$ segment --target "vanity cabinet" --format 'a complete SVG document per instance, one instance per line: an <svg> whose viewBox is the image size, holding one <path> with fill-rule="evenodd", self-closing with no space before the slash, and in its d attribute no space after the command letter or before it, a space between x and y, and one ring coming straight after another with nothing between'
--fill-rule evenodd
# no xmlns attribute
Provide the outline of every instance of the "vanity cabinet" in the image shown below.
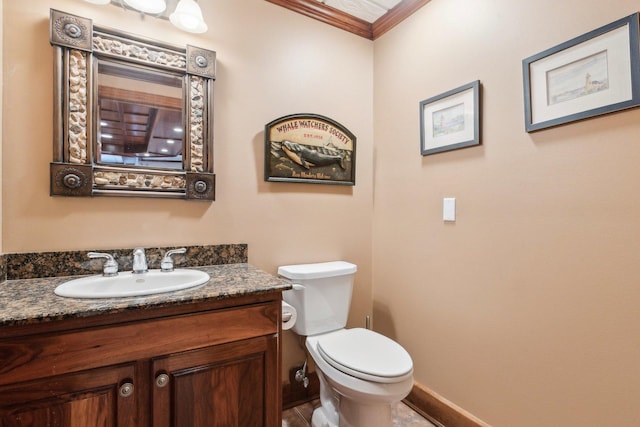
<svg viewBox="0 0 640 427"><path fill-rule="evenodd" d="M256 296L245 296L220 300L70 319L0 329L0 426L154 426L207 426L262 426L275 427L281 425L281 400L279 339L281 315L280 291Z"/></svg>

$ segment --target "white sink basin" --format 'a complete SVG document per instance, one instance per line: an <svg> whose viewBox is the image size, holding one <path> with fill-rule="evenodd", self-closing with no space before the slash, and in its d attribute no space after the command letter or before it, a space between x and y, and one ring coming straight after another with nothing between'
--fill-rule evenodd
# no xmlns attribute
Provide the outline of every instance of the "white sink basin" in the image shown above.
<svg viewBox="0 0 640 427"><path fill-rule="evenodd" d="M162 272L158 270L150 270L146 273L140 274L134 274L130 272L121 272L116 276L111 277L97 276L84 277L68 281L55 288L55 294L65 297L82 298L104 298L140 296L188 289L205 283L211 278L208 274L199 270L183 269L176 269L171 272Z"/></svg>

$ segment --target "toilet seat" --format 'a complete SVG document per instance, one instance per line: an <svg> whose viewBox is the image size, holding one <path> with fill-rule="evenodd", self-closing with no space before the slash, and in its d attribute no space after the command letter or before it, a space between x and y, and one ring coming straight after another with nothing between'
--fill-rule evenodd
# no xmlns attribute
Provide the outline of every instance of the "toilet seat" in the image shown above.
<svg viewBox="0 0 640 427"><path fill-rule="evenodd" d="M345 373L364 380L382 383L394 383L402 381L412 376L413 370L412 359L406 350L396 342L384 336L373 331L361 328L354 328L337 331L318 338L317 346L318 352L325 361L338 370Z"/></svg>

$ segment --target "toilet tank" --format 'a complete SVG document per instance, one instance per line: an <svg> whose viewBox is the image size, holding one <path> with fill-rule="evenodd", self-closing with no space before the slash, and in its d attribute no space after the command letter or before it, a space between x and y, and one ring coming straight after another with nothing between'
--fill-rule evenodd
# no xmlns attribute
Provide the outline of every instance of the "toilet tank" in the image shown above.
<svg viewBox="0 0 640 427"><path fill-rule="evenodd" d="M357 265L342 261L282 266L278 268L278 274L290 280L293 285L293 289L282 292L284 301L293 306L297 312L297 319L292 329L295 333L305 336L314 335L344 328L347 321L351 299L354 275L357 270Z"/></svg>

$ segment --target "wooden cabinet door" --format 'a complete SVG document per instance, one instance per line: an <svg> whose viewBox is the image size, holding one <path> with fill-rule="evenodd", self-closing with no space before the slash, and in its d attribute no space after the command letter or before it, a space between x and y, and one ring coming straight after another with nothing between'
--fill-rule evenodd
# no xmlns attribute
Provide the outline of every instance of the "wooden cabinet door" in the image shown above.
<svg viewBox="0 0 640 427"><path fill-rule="evenodd" d="M160 427L233 427L266 426L273 427L281 425L279 401L277 395L280 391L279 378L275 378L273 373L278 373L277 350L277 339L275 335L255 338L176 354L154 359L152 363L152 374L155 381L153 388L153 427Z"/></svg>
<svg viewBox="0 0 640 427"><path fill-rule="evenodd" d="M137 400L134 381L136 368L132 365L119 366L96 369L4 386L0 386L0 427L15 427L30 426L45 427L132 427L137 425Z"/></svg>

